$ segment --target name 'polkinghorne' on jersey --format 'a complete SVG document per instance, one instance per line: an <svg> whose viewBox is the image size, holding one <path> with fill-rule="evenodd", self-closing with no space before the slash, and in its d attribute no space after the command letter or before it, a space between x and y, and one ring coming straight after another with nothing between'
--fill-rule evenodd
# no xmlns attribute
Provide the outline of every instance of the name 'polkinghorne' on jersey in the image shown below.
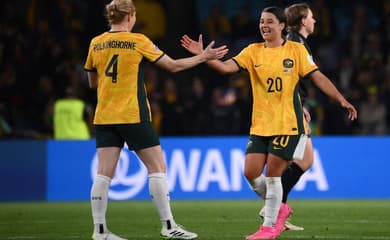
<svg viewBox="0 0 390 240"><path fill-rule="evenodd" d="M113 48L128 49L135 50L136 43L135 42L123 41L119 41L114 40L110 41L107 41L100 43L95 44L93 50L93 51L97 51L102 50L109 48Z"/></svg>

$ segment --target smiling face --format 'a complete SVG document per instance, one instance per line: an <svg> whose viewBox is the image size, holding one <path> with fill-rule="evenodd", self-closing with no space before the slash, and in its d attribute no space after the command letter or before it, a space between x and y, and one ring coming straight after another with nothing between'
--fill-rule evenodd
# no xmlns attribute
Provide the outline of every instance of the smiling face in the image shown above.
<svg viewBox="0 0 390 240"><path fill-rule="evenodd" d="M266 42L272 42L281 39L282 31L285 27L285 23L281 23L273 13L267 12L263 12L261 15L260 20L259 27L261 34L263 38Z"/></svg>

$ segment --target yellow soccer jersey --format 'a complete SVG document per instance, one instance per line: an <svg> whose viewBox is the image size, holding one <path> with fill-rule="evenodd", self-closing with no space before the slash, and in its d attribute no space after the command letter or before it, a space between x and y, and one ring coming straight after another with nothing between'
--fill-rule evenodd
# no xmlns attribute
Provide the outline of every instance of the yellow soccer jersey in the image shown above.
<svg viewBox="0 0 390 240"><path fill-rule="evenodd" d="M304 77L318 69L311 56L307 51L302 44L290 41L285 41L282 46L274 48L267 48L264 43L257 43L251 44L233 58L240 68L249 72L253 94L252 124L251 125L250 134L261 136L290 135L295 135L305 133L301 102L299 96L298 89L298 85L300 77Z"/></svg>
<svg viewBox="0 0 390 240"><path fill-rule="evenodd" d="M98 75L98 102L96 108L94 120L94 124L114 124L137 123L151 121L150 107L145 89L143 75L143 66L146 60L155 62L165 54L153 44L151 40L142 34L127 32L106 32L94 38L93 38L90 44L88 56L84 68L87 71L95 71Z"/></svg>

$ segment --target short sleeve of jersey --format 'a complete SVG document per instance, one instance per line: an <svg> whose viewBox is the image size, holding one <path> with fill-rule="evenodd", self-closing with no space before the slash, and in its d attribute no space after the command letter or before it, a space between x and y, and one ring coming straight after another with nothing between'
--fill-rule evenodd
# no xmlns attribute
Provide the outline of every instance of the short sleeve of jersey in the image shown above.
<svg viewBox="0 0 390 240"><path fill-rule="evenodd" d="M313 72L317 70L318 70L318 66L315 63L312 57L306 49L302 44L296 44L299 51L298 52L298 58L301 64L299 64L299 69L298 69L300 77L304 78L305 77L306 77Z"/></svg>
<svg viewBox="0 0 390 240"><path fill-rule="evenodd" d="M90 44L88 54L84 67L85 70L88 71L92 72L96 72L96 68L93 65L92 55L93 45L94 40L93 38Z"/></svg>
<svg viewBox="0 0 390 240"><path fill-rule="evenodd" d="M164 52L157 47L149 38L142 34L137 34L138 42L137 47L136 45L136 50L139 52L146 58L150 61L153 62L155 62L161 58L164 54Z"/></svg>
<svg viewBox="0 0 390 240"><path fill-rule="evenodd" d="M250 45L243 49L239 54L232 58L239 66L241 70L242 69L246 70L252 65L251 61L252 63L251 57L253 52L252 48L255 46L252 44L250 44Z"/></svg>

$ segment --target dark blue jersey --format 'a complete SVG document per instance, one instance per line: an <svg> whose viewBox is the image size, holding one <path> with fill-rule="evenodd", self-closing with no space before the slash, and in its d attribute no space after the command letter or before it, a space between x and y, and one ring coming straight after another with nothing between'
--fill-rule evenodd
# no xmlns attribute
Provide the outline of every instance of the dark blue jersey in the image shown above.
<svg viewBox="0 0 390 240"><path fill-rule="evenodd" d="M307 42L307 39L298 32L294 31L289 31L286 37L287 40L298 42L304 45L311 56L312 54L311 50ZM305 98L307 97L308 93L308 85L310 81L311 80L307 79L303 78L304 79L300 79L299 84L299 91L303 105L305 102Z"/></svg>

